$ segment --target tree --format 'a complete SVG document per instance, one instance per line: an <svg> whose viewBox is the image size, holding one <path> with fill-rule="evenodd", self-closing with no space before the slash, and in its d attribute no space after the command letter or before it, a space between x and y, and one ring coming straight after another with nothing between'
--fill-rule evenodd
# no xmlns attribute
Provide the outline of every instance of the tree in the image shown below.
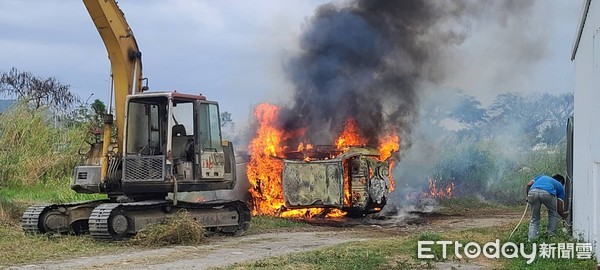
<svg viewBox="0 0 600 270"><path fill-rule="evenodd" d="M554 95L546 93L542 94L524 95L517 93L508 93L499 95L491 106L487 108L486 117L486 123L483 130L489 136L496 136L500 133L514 137L528 138L526 143L530 146L543 142L554 144L560 141L560 137L564 137L564 132L567 119L573 112L573 95L569 93L566 94Z"/></svg>
<svg viewBox="0 0 600 270"><path fill-rule="evenodd" d="M234 123L231 116L231 113L225 111L220 114L220 124L222 128L224 128L230 126L234 126Z"/></svg>
<svg viewBox="0 0 600 270"><path fill-rule="evenodd" d="M107 108L105 104L105 103L98 99L95 99L93 103L90 105L92 110L96 116L98 116L103 117L101 116L107 113Z"/></svg>
<svg viewBox="0 0 600 270"><path fill-rule="evenodd" d="M25 100L34 106L34 108L39 108L42 106L54 106L60 108L68 108L79 99L76 95L70 92L70 86L62 83L53 77L42 77L36 76L29 72L20 71L13 67L10 71L1 73L0 76L0 95L7 97L15 97L19 99Z"/></svg>
<svg viewBox="0 0 600 270"><path fill-rule="evenodd" d="M220 114L221 128L222 134L224 139L231 141L235 144L240 141L240 136L236 129L235 123L234 123L230 112L225 111Z"/></svg>
<svg viewBox="0 0 600 270"><path fill-rule="evenodd" d="M485 109L481 108L481 103L475 99L475 97L464 94L458 96L458 103L450 114L450 116L459 122L468 126L472 127L484 120L485 114Z"/></svg>

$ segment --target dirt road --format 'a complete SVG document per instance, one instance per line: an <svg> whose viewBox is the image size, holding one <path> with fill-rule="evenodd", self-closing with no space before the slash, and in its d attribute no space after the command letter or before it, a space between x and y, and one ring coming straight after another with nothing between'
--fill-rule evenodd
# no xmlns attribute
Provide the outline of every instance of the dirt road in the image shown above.
<svg viewBox="0 0 600 270"><path fill-rule="evenodd" d="M148 250L134 250L126 253L88 257L84 257L62 261L55 261L23 266L14 269L206 269L219 267L297 252L307 251L353 241L365 241L371 238L388 237L392 235L408 235L426 230L441 231L498 226L516 221L519 217L519 213L506 213L508 214L469 217L459 216L430 215L414 218L390 219L337 226L338 224L319 224L324 226L314 226L306 231L294 231L259 234L240 237L214 237L210 239L208 244L199 246L181 246Z"/></svg>

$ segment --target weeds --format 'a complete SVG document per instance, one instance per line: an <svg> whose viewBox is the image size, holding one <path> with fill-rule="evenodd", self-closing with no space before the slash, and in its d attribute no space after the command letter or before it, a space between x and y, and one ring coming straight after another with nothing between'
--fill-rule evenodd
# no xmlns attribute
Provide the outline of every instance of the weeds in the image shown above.
<svg viewBox="0 0 600 270"><path fill-rule="evenodd" d="M13 225L4 225L0 223L0 255L0 269L14 265L30 264L42 261L72 258L80 256L86 256L115 253L126 249L128 247L121 243L113 243L96 241L89 236L72 236L68 235L64 236L34 235L24 234L21 229Z"/></svg>
<svg viewBox="0 0 600 270"><path fill-rule="evenodd" d="M533 243L536 243L538 248L537 257L531 264L527 264L526 259L521 257L517 258L518 259L505 260L505 265L506 269L590 269L596 269L596 261L593 259L584 260L575 258L567 259L559 258L558 254L553 258L541 258L539 248L541 243L545 243L549 244L554 243L556 247L558 243L573 243L578 241L572 238L571 234L559 227L554 237L548 237L545 231L547 224L547 220L543 220L540 229L541 236ZM528 243L528 222L522 222L510 241L517 243ZM531 252L531 245L524 245L528 248L527 253ZM509 241L506 239L500 240L504 242Z"/></svg>
<svg viewBox="0 0 600 270"><path fill-rule="evenodd" d="M26 103L20 102L0 116L0 187L15 186L31 186L40 182L51 183L70 175L73 168L79 161L77 150L85 135L85 131L81 127L65 128L56 127L49 111L45 109L30 109Z"/></svg>
<svg viewBox="0 0 600 270"><path fill-rule="evenodd" d="M566 163L565 144L555 148L531 151L530 157L510 171L505 173L502 177L491 183L486 193L486 197L492 198L496 201L510 204L523 202L525 195L525 184L536 176L542 174L552 175L555 174L565 174L566 170Z"/></svg>
<svg viewBox="0 0 600 270"><path fill-rule="evenodd" d="M204 234L204 229L201 224L192 218L185 210L181 210L181 211L159 223L150 225L138 233L131 241L131 243L143 246L156 246L179 245L194 245L199 244L205 241Z"/></svg>
<svg viewBox="0 0 600 270"><path fill-rule="evenodd" d="M351 242L334 246L329 248L287 255L260 260L256 262L235 265L225 268L230 269L389 269L394 267L387 268L383 268L386 262L401 252L403 247L399 244L403 240L400 238L391 238L387 239L378 239L370 241Z"/></svg>
<svg viewBox="0 0 600 270"><path fill-rule="evenodd" d="M11 226L15 226L20 219L28 204L22 201L10 201L0 196L0 226L4 225Z"/></svg>
<svg viewBox="0 0 600 270"><path fill-rule="evenodd" d="M305 223L297 221L287 218L280 218L268 216L253 216L252 219L252 224L250 228L246 234L256 234L260 233L273 232L279 230L287 230L299 228L306 228L310 226Z"/></svg>

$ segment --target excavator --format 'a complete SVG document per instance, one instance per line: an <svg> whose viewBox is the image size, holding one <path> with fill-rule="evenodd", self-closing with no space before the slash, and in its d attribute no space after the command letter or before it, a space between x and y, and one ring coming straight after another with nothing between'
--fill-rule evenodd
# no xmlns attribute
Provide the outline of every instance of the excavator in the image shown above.
<svg viewBox="0 0 600 270"><path fill-rule="evenodd" d="M75 168L71 188L78 193L107 194L107 199L82 202L33 205L24 212L21 222L25 233L90 233L94 239L109 240L121 240L130 238L149 225L158 223L183 209L195 220L208 230L224 234L241 235L249 228L251 216L247 203L237 200L216 200L196 202L178 200L178 193L183 192L209 191L233 189L236 184L236 169L234 148L231 142L223 140L220 131L220 116L218 103L207 100L205 96L170 92L148 92L147 79L142 76L142 56L133 33L115 0L82 0L93 21L107 50L111 66L112 84L111 100L114 94L114 114L104 114L102 139L92 145L85 163ZM116 141L112 134L116 128Z"/></svg>

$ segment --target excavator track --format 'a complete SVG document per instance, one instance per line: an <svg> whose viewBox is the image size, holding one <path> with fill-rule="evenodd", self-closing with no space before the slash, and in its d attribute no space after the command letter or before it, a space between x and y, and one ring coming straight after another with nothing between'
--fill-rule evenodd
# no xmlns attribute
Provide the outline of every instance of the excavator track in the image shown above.
<svg viewBox="0 0 600 270"><path fill-rule="evenodd" d="M185 202L179 201L177 205L173 205L172 201L146 201L126 203L107 203L97 206L92 212L89 218L89 231L93 238L99 240L124 240L133 236L148 225L157 223L175 213L184 209L196 220L202 224L208 230L238 236L243 235L249 227L251 217L249 208L244 202L238 201L213 201L198 203Z"/></svg>
<svg viewBox="0 0 600 270"><path fill-rule="evenodd" d="M131 237L131 234L128 235L129 223L132 217L128 216L126 212L149 210L160 208L168 205L168 201L141 201L143 202L121 203L108 203L97 206L92 212L89 219L89 223L90 233L94 239L101 240L122 240Z"/></svg>
<svg viewBox="0 0 600 270"><path fill-rule="evenodd" d="M43 231L43 227L40 227L40 217L44 211L49 209L50 204L39 204L28 207L24 213L21 219L21 223L23 230L27 233L46 233Z"/></svg>
<svg viewBox="0 0 600 270"><path fill-rule="evenodd" d="M88 222L81 222L81 217L83 216L87 217L87 213L95 206L108 201L106 200L97 200L95 201L89 201L68 203L56 204L38 204L28 207L22 216L21 221L22 230L27 233L69 233L69 232L77 234L86 232L88 230L84 227L83 229L80 225Z"/></svg>
<svg viewBox="0 0 600 270"><path fill-rule="evenodd" d="M100 240L109 240L113 238L110 233L108 228L109 228L108 220L112 211L121 205L118 203L106 203L108 204L103 204L95 208L92 212L88 221L89 227L89 231L93 238Z"/></svg>

